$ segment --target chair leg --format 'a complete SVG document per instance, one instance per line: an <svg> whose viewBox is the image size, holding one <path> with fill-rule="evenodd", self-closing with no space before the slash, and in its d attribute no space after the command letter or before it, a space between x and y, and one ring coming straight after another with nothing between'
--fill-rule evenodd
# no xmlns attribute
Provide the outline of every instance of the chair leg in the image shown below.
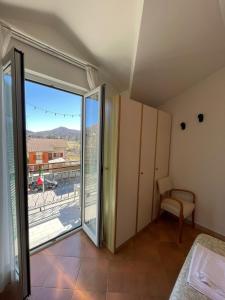
<svg viewBox="0 0 225 300"><path fill-rule="evenodd" d="M182 238L183 226L184 219L183 216L180 216L179 219L179 227L178 238L178 242L181 243L182 242Z"/></svg>
<svg viewBox="0 0 225 300"><path fill-rule="evenodd" d="M195 228L195 210L193 210L192 215L192 227Z"/></svg>
<svg viewBox="0 0 225 300"><path fill-rule="evenodd" d="M161 213L161 206L162 200L162 196L160 195L159 203L158 212L156 219L156 223L157 223L160 217Z"/></svg>
<svg viewBox="0 0 225 300"><path fill-rule="evenodd" d="M156 224L157 223L160 217L161 213L161 207L159 207L157 216L156 220Z"/></svg>

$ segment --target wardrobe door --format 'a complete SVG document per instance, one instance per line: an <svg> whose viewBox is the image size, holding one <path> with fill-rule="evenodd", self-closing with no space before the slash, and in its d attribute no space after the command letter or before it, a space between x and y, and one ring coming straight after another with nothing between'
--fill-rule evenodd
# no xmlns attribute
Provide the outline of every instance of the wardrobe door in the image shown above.
<svg viewBox="0 0 225 300"><path fill-rule="evenodd" d="M157 120L157 110L149 106L143 105L142 122L141 144L140 157L140 163L139 186L138 204L137 217L137 231L139 231L149 224L151 222L152 210L153 197L154 183L155 155L156 136Z"/></svg>
<svg viewBox="0 0 225 300"><path fill-rule="evenodd" d="M117 206L116 229L116 247L118 247L130 238L136 234L136 218L137 204L138 184L139 162L140 139L141 127L141 116L142 104L129 99L126 94L122 94L120 101L120 110L119 133L119 145L117 187Z"/></svg>
<svg viewBox="0 0 225 300"><path fill-rule="evenodd" d="M169 161L170 151L171 129L171 116L167 113L159 110L158 113L157 137L156 142L156 149L155 170L155 178L154 195L153 216L153 220L157 217L159 206L159 196L157 186L157 179L167 176L169 172Z"/></svg>

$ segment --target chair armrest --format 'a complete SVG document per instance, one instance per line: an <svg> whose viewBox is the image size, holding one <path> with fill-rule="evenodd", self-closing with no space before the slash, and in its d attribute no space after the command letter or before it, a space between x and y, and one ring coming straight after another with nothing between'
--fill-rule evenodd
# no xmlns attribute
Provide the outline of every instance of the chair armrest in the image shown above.
<svg viewBox="0 0 225 300"><path fill-rule="evenodd" d="M171 194L174 192L183 192L188 193L192 195L192 201L195 205L196 200L196 196L195 193L194 193L191 191L185 189L181 189L175 188L170 190Z"/></svg>
<svg viewBox="0 0 225 300"><path fill-rule="evenodd" d="M180 206L180 214L183 218L183 205L182 201L176 198L172 198L170 197L169 199L174 201L178 203ZM163 199L162 200L163 202Z"/></svg>

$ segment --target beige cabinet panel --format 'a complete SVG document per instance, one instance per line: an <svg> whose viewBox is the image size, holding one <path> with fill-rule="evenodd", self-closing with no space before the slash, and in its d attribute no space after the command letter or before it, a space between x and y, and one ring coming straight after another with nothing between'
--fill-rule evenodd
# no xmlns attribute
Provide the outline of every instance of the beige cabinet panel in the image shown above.
<svg viewBox="0 0 225 300"><path fill-rule="evenodd" d="M119 135L119 146L118 169L117 199L116 240L116 247L118 247L130 238L135 235L136 231L137 203L138 183L139 161L140 140L141 126L141 118L142 104L138 102L129 99L126 94L122 94L120 102L120 112Z"/></svg>
<svg viewBox="0 0 225 300"><path fill-rule="evenodd" d="M116 131L118 135L115 133L106 139L107 164L107 174L111 168L115 172L109 176L116 179L116 188L110 189L111 183L109 180L105 190L108 205L105 206L105 231L107 247L112 251L118 248L138 232L144 228L157 216L159 199L157 194L156 181L159 178L167 175L169 167L171 120L171 116L164 112L148 106L136 101L129 99L128 93L122 93L115 113L119 115L116 122L113 127L118 124ZM112 167L110 154L110 149L113 145L118 136L117 151L114 156L115 168ZM115 232L111 229L115 223ZM112 190L116 190L113 196ZM111 141L112 136L116 138ZM109 192L113 197L109 196ZM106 180L108 175L105 175ZM115 239L113 243L113 236Z"/></svg>
<svg viewBox="0 0 225 300"><path fill-rule="evenodd" d="M118 143L118 127L119 105L120 97L118 95L113 97L105 99L105 112L104 135L104 159L103 182L103 234L104 242L107 248L113 253L115 249L115 241L116 203L116 193L117 171L117 165Z"/></svg>
<svg viewBox="0 0 225 300"><path fill-rule="evenodd" d="M140 170L139 183L138 208L137 213L138 213L137 222L137 231L139 231L149 224L151 222L152 212L153 197L154 181L155 159L156 134L157 126L157 110L149 106L143 105L142 125L141 142Z"/></svg>

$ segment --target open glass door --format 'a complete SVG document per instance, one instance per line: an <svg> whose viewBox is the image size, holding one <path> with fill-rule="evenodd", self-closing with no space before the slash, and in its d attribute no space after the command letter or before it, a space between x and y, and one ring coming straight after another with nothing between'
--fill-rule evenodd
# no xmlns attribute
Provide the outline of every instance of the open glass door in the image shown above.
<svg viewBox="0 0 225 300"><path fill-rule="evenodd" d="M98 248L100 246L101 224L101 207L102 185L103 139L103 120L104 98L104 86L100 86L84 96L83 116L83 171L82 169L83 177L83 194L82 192L83 200L83 229Z"/></svg>
<svg viewBox="0 0 225 300"><path fill-rule="evenodd" d="M23 53L13 48L3 60L3 112L4 120L3 124L4 132L4 138L3 143L5 144L4 155L4 181L5 191L9 213L10 224L9 228L11 241L5 241L8 242L8 249L10 253L10 267L9 271L10 275L9 281L16 291L16 296L13 296L13 299L24 299L30 295L29 251L28 231L27 196L26 191L27 187L26 170L25 118L24 99L24 70ZM11 299L9 295L6 299Z"/></svg>

